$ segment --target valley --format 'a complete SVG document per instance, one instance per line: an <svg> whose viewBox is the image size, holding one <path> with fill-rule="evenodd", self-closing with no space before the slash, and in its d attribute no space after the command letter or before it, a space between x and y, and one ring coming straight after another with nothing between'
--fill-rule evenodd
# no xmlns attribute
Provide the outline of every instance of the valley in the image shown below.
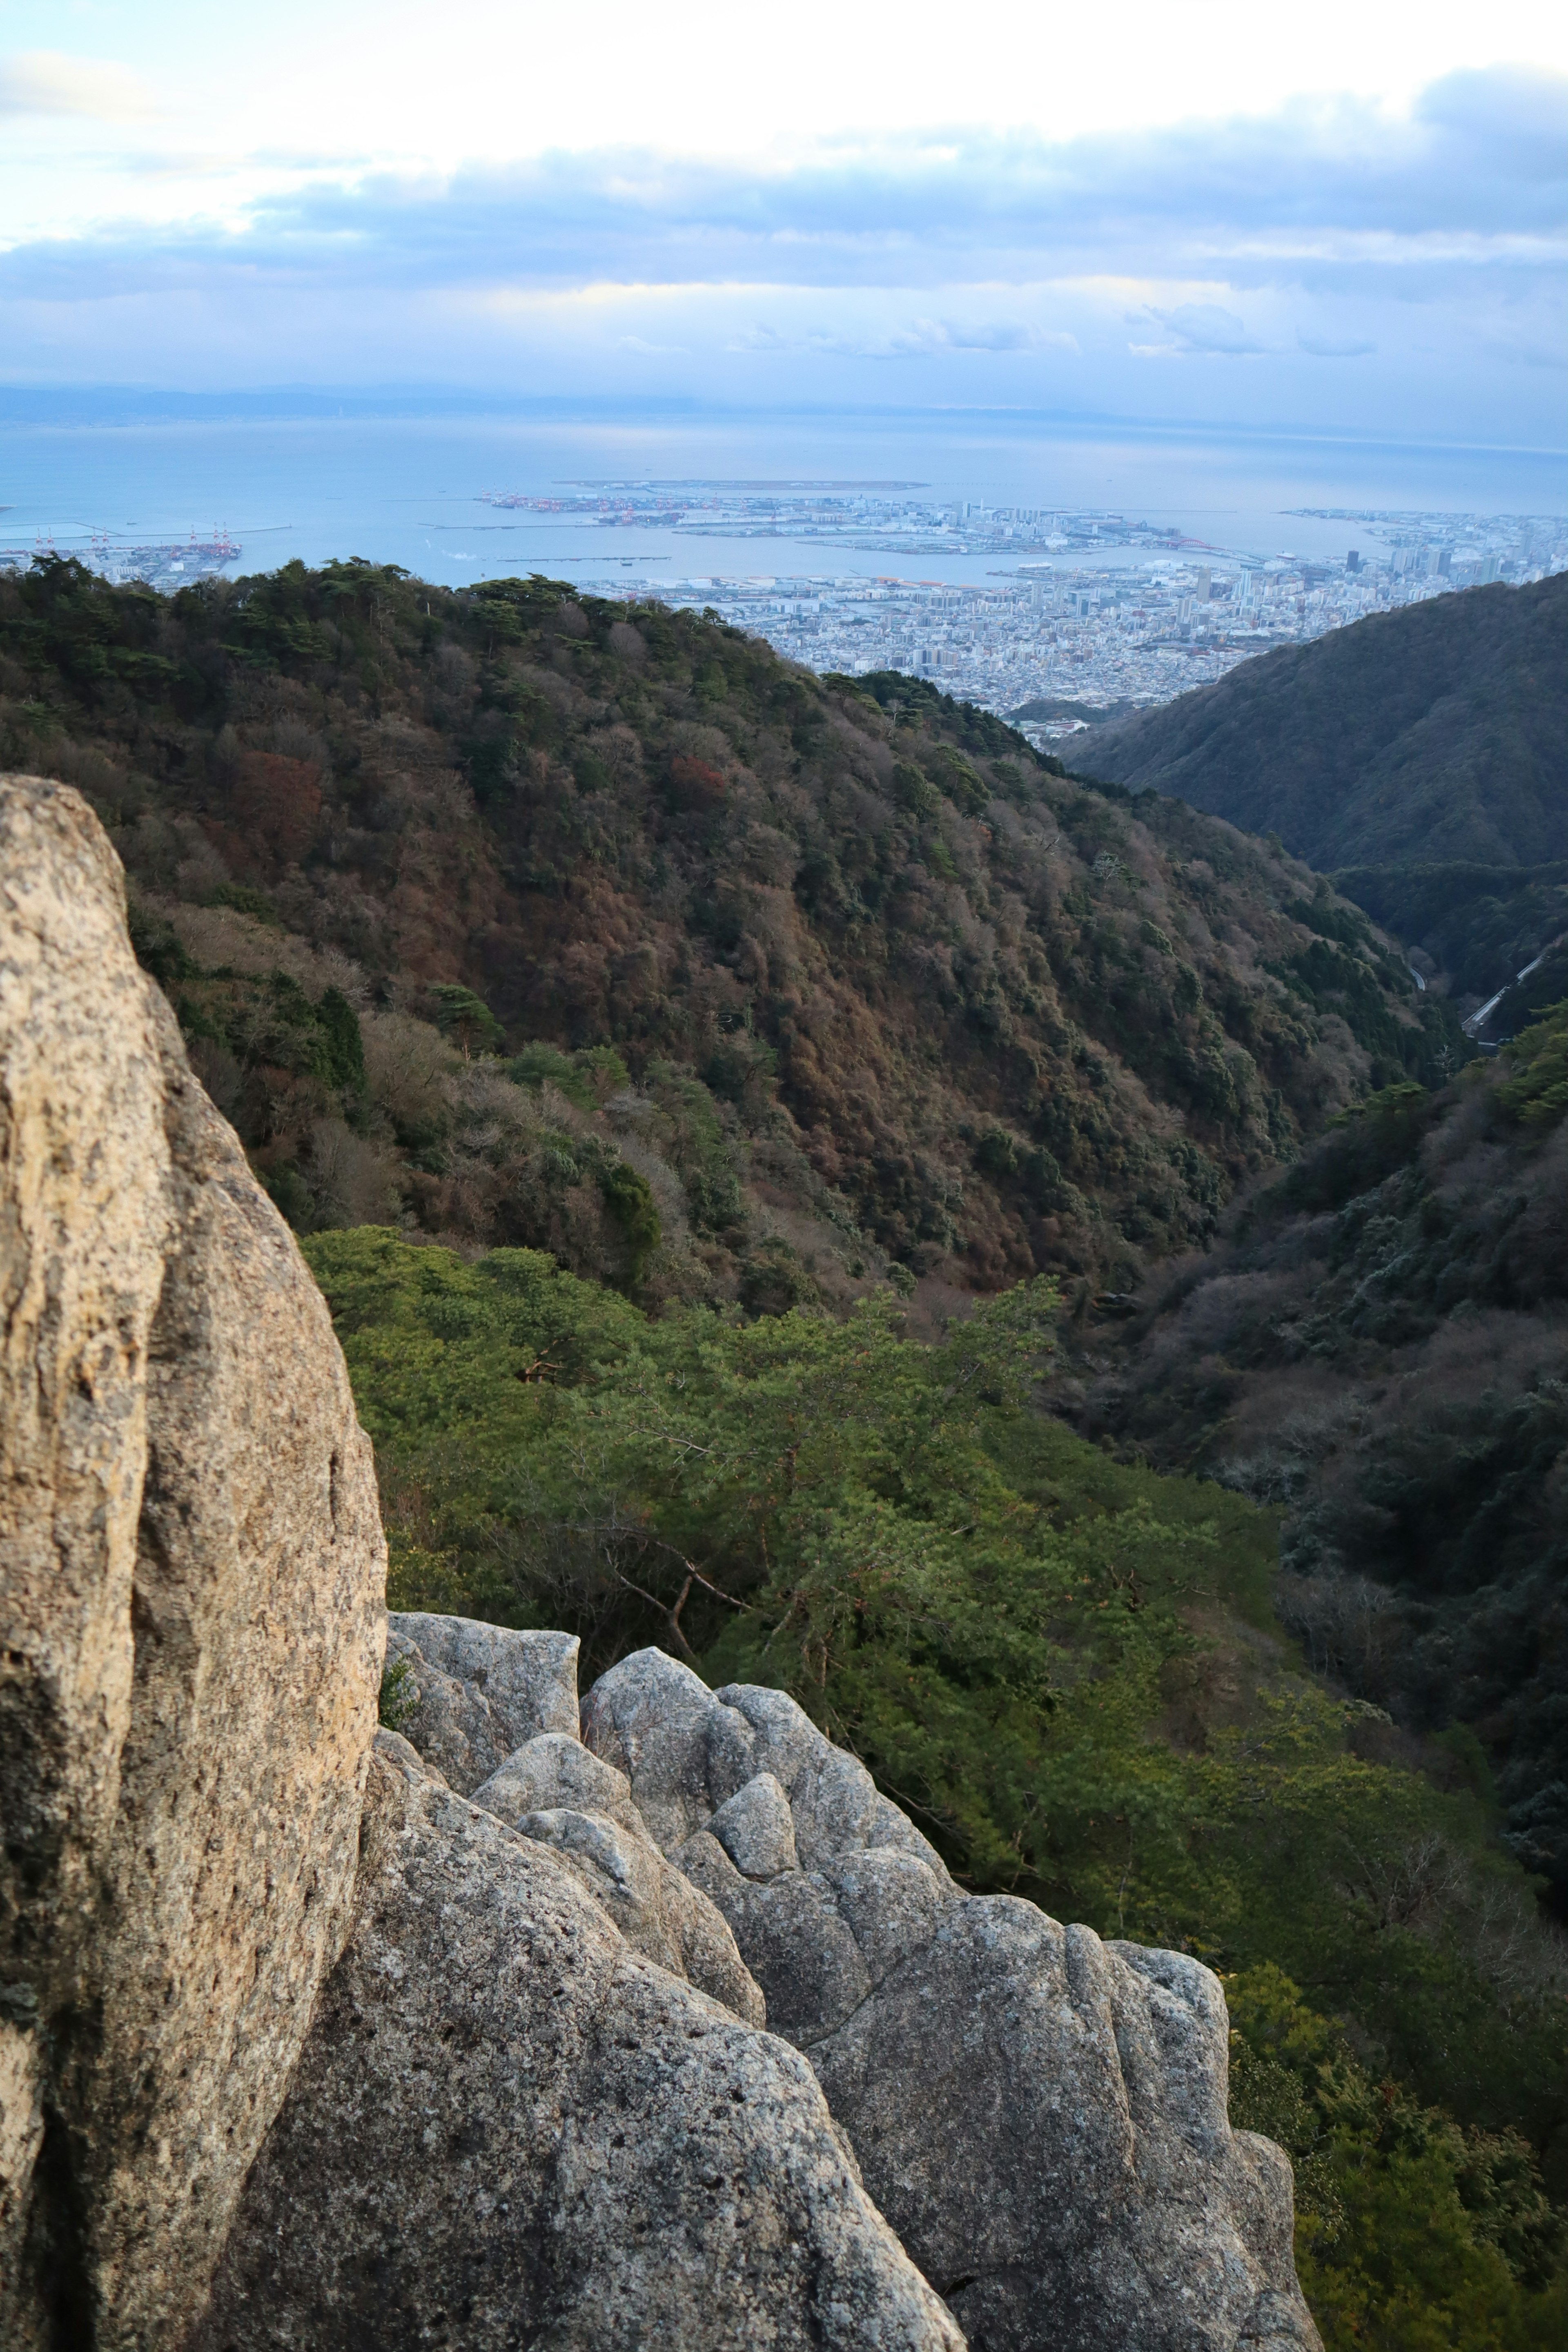
<svg viewBox="0 0 1568 2352"><path fill-rule="evenodd" d="M817 677L715 617L592 599L537 579L449 592L366 564L195 584L165 600L56 559L0 584L0 757L82 792L125 865L132 940L176 1014L194 1068L309 1254L374 1445L395 1608L575 1635L595 1675L649 1643L721 1683L784 1691L914 1819L959 1885L1197 1957L1222 1972L1232 2015L1232 2117L1285 2145L1297 2167L1298 2264L1328 2346L1513 2352L1560 2325L1568 2129L1563 2001L1562 1139L1568 1099L1559 1013L1485 1055L1466 1033L1450 966L1284 838L1167 792L1074 772L993 716L898 671ZM1534 748L1528 785L1552 852L1551 751L1513 688L1497 727ZM1473 946L1492 920L1453 864L1415 877Z"/></svg>

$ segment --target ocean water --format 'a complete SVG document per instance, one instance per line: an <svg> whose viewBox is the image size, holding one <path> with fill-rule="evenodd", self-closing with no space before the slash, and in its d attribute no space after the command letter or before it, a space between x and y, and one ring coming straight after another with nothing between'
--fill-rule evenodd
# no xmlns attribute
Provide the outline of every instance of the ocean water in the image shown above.
<svg viewBox="0 0 1568 2352"><path fill-rule="evenodd" d="M961 583L996 575L996 552L896 555L809 539L697 539L652 525L609 529L486 506L484 490L546 495L594 479L919 484L924 495L1010 506L1118 509L1231 552L1336 557L1357 540L1353 525L1292 513L1304 507L1538 515L1568 513L1568 453L1434 446L994 415L578 417L372 411L348 401L335 416L315 394L300 415L276 399L240 414L97 415L62 398L58 423L37 394L16 415L0 407L0 548L26 550L40 542L89 557L94 531L124 545L229 530L241 548L235 572L360 555L448 585L538 571L599 591L703 575L900 575Z"/></svg>

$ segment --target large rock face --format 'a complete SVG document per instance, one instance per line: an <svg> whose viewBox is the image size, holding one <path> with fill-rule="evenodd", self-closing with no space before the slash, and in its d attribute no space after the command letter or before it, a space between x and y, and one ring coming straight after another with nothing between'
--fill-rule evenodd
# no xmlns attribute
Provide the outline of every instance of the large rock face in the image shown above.
<svg viewBox="0 0 1568 2352"><path fill-rule="evenodd" d="M354 1932L325 1993L291 2094L252 2176L195 2352L349 2352L349 2348L614 2352L659 2345L676 2352L962 2351L963 2337L868 2198L805 2062L632 1950L600 1907L550 1851L453 1792L400 1739L384 1735L369 1799Z"/></svg>
<svg viewBox="0 0 1568 2352"><path fill-rule="evenodd" d="M278 2109L347 1925L384 1636L384 1560L371 1461L325 1308L289 1234L188 1069L172 1015L130 951L119 865L85 803L60 785L0 778L0 1752L7 1828L0 1865L0 2339L9 2347L175 2344L201 2301L247 2171Z"/></svg>
<svg viewBox="0 0 1568 2352"><path fill-rule="evenodd" d="M764 1997L742 1961L726 1919L689 1876L666 1859L645 1823L624 1775L591 1753L578 1737L577 1640L558 1633L505 1629L453 1617L401 1612L389 1619L389 1684L400 1732L450 1786L537 1843L546 1844L595 1899L636 1950L708 1993L752 2025L765 2022Z"/></svg>
<svg viewBox="0 0 1568 2352"><path fill-rule="evenodd" d="M1290 2170L1279 2150L1227 2125L1227 2021L1217 1979L1184 1956L1102 1942L1086 1927L1062 1927L1027 1902L963 1896L921 1834L783 1694L739 1685L711 1694L688 1668L653 1650L620 1663L590 1691L582 1714L586 1744L623 1773L647 1823L730 1922L742 1957L765 1993L770 2024L807 2053L879 2204L981 2352L1305 2352L1319 2342L1293 2275Z"/></svg>

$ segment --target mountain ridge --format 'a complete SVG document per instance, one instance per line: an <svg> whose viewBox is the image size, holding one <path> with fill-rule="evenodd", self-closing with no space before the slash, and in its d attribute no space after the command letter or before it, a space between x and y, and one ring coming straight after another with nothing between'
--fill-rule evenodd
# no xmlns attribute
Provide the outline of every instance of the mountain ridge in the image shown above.
<svg viewBox="0 0 1568 2352"><path fill-rule="evenodd" d="M141 951L179 1009L198 1068L278 1199L300 1225L390 1217L469 1246L538 1244L588 1271L721 1297L852 1286L889 1265L953 1290L992 1289L1046 1266L1093 1286L1130 1287L1145 1260L1201 1240L1237 1181L1281 1159L1365 1087L1431 1070L1458 1034L1369 923L1295 861L1180 805L1080 783L1000 721L900 676L818 679L716 621L588 599L539 578L449 593L363 563L204 584L163 600L54 559L0 586L0 753L78 783L104 819L132 876Z"/></svg>
<svg viewBox="0 0 1568 2352"><path fill-rule="evenodd" d="M1422 861L1531 866L1568 856L1568 776L1563 750L1568 703L1568 574L1516 588L1503 583L1443 595L1388 614L1374 614L1300 646L1276 648L1173 701L1077 738L1073 751L1086 771L1140 790L1159 789L1264 835L1276 831L1291 850L1322 870Z"/></svg>

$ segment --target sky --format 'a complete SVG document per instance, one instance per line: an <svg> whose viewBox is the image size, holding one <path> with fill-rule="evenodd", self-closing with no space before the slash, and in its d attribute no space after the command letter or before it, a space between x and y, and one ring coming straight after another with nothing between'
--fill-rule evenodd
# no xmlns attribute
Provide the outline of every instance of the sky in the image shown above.
<svg viewBox="0 0 1568 2352"><path fill-rule="evenodd" d="M551 0L273 0L246 10L165 0L0 0L0 383L31 385L442 387L516 400L699 401L747 408L960 408L1189 421L1512 448L1563 448L1568 433L1568 9L1531 0L1358 0L990 4L992 0L788 0L788 5Z"/></svg>

